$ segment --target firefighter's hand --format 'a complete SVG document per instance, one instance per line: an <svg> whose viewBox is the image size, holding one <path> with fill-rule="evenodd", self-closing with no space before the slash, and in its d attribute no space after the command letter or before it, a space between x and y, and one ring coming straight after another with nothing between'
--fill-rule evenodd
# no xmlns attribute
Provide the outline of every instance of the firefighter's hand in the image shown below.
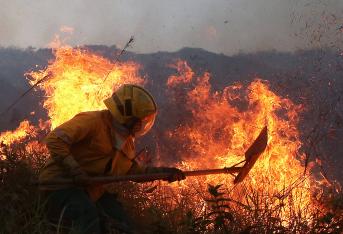
<svg viewBox="0 0 343 234"><path fill-rule="evenodd" d="M90 177L86 174L88 173L84 172L81 168L77 168L73 170L72 174L74 183L77 185L82 186L86 186L90 184Z"/></svg>
<svg viewBox="0 0 343 234"><path fill-rule="evenodd" d="M169 173L170 175L167 179L168 182L171 183L175 181L180 181L185 179L185 176L183 172L177 168L163 168L163 172Z"/></svg>

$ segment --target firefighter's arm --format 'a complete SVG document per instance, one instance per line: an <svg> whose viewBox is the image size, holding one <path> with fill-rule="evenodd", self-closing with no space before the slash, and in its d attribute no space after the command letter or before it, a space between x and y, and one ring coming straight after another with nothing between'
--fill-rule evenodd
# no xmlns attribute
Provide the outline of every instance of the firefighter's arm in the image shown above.
<svg viewBox="0 0 343 234"><path fill-rule="evenodd" d="M59 164L69 172L71 176L76 176L80 174L85 174L82 170L79 164L71 153L70 151L71 145L83 140L91 135L94 130L94 122L92 116L86 113L80 113L70 120L61 125L56 128L46 137L45 142L52 158Z"/></svg>

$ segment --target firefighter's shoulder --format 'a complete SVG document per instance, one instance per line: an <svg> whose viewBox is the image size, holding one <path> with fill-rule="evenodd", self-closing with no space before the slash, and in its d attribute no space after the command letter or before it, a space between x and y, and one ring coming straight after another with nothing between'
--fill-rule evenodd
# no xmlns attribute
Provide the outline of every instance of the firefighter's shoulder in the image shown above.
<svg viewBox="0 0 343 234"><path fill-rule="evenodd" d="M81 112L77 114L69 121L66 122L82 121L86 124L95 124L104 120L105 119L107 119L107 115L109 114L107 110L101 110L99 111L89 111Z"/></svg>

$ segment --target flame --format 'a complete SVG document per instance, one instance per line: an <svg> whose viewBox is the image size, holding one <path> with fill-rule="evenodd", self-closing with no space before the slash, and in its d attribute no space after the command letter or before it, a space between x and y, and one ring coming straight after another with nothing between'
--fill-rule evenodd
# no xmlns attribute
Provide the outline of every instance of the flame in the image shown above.
<svg viewBox="0 0 343 234"><path fill-rule="evenodd" d="M20 124L17 129L16 129L12 131L6 131L1 133L0 136L0 161L5 160L7 160L7 157L6 152L8 148L10 148L16 144L21 144L19 143L23 142L28 139L34 139L36 136L37 138L38 130L35 126L31 125L29 121L25 120L20 123ZM30 143L28 143L29 147Z"/></svg>
<svg viewBox="0 0 343 234"><path fill-rule="evenodd" d="M234 197L243 204L247 186L260 194L261 204L268 202L279 207L282 199L282 216L286 221L291 215L289 207L294 207L301 212L305 210L314 209L311 193L311 184L316 181L305 171L301 160L305 158L301 151L302 144L297 127L303 107L295 104L289 99L280 97L275 93L271 91L268 82L257 78L247 86L240 84L231 85L219 92L211 92L211 86L209 82L211 77L208 72L197 78L187 63L178 61L176 65L179 74L170 77L167 82L169 89L180 88L195 83L186 94L186 110L192 114L191 120L172 131L168 132L169 139L184 145L185 152L182 156L183 160L179 166L189 170L194 169L215 167L219 168L231 166L244 160L244 153L257 137L264 126L268 126L268 147L259 159L243 184L236 186ZM174 189L192 188L196 184L224 184L233 189L232 178L221 175L213 175L205 177L185 180Z"/></svg>
<svg viewBox="0 0 343 234"><path fill-rule="evenodd" d="M57 126L70 119L79 112L106 109L102 101L111 95L114 89L124 83L129 83L142 84L144 80L138 75L140 66L133 62L128 62L114 63L103 57L79 48L74 48L67 46L63 46L54 51L55 58L46 69L28 73L31 78L30 83L33 84L43 80L38 86L46 95L43 106L47 111L50 118L52 128Z"/></svg>
<svg viewBox="0 0 343 234"><path fill-rule="evenodd" d="M26 138L29 134L31 137L35 137L37 136L37 132L35 127L31 125L29 121L27 120L23 120L25 121L22 121L18 127L18 128L13 131L7 131L0 134L0 142L5 145L9 146L14 143L19 142Z"/></svg>
<svg viewBox="0 0 343 234"><path fill-rule="evenodd" d="M178 70L178 72L183 74L183 76L172 75L168 78L167 82L167 86L169 87L173 87L181 83L187 83L191 82L194 75L194 73L190 67L188 66L186 61L178 60L174 66L174 64L168 65L172 68L174 68Z"/></svg>
<svg viewBox="0 0 343 234"><path fill-rule="evenodd" d="M46 110L49 117L49 120L39 120L38 126L33 126L26 120L20 123L19 127L15 130L1 133L0 137L0 141L4 145L9 146L15 143L21 145L26 154L33 157L35 163L41 164L44 159L48 157L48 152L45 146L39 138L46 135L47 131L61 124L80 112L105 109L103 100L111 95L113 91L122 84L126 83L143 84L144 80L140 77L138 73L140 66L133 62L113 62L103 57L79 48L73 48L64 44L57 35L55 39L51 44L55 57L45 69L27 73L31 85L37 85L38 89L45 94L45 98L43 102L43 106ZM1 155L2 160L6 159L6 155ZM70 31L69 28L64 28L63 31ZM37 154L40 158L36 159Z"/></svg>

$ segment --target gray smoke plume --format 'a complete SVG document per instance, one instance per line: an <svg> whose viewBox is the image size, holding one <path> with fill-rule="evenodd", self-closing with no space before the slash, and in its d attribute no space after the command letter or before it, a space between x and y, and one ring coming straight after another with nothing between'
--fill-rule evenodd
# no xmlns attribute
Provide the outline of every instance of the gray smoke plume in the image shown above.
<svg viewBox="0 0 343 234"><path fill-rule="evenodd" d="M74 28L74 33L68 36L67 42L73 45L99 44L123 46L132 34L136 37L136 42L132 50L143 53L159 51L173 51L185 47L197 47L216 52L231 54L241 51L246 52L252 52L266 50L291 51L313 47L333 46L341 47L342 40L343 10L343 1L339 0L207 0L175 0L171 1L163 0L101 0L97 1L89 0L33 0L0 0L0 46L29 47L46 47L53 38L55 34L60 33L60 26L68 26Z"/></svg>

